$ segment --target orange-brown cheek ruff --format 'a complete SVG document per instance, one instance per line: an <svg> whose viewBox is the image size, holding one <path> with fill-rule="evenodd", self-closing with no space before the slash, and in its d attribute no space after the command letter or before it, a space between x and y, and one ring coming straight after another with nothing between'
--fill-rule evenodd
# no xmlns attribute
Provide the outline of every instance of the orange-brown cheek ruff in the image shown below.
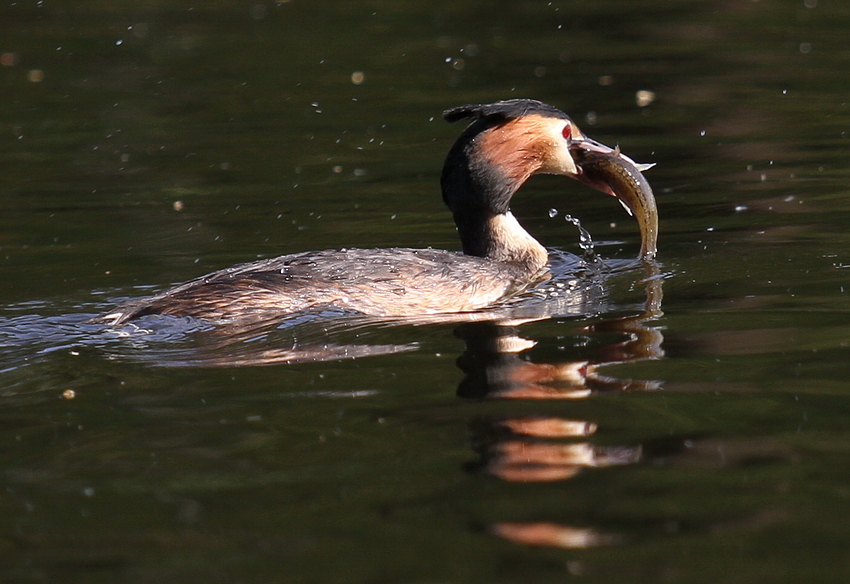
<svg viewBox="0 0 850 584"><path fill-rule="evenodd" d="M516 184L522 184L540 169L547 157L547 153L553 146L546 138L542 130L544 126L540 116L530 116L521 119L508 121L486 132L481 136L479 148L480 156L497 166L507 181Z"/></svg>

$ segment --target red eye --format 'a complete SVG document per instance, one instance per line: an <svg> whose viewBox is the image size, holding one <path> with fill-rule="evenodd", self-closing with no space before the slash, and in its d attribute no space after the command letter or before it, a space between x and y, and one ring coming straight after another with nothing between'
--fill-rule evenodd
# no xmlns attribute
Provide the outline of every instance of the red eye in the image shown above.
<svg viewBox="0 0 850 584"><path fill-rule="evenodd" d="M562 131L562 134L564 138L568 141L572 139L572 133L571 124L567 123L564 127Z"/></svg>

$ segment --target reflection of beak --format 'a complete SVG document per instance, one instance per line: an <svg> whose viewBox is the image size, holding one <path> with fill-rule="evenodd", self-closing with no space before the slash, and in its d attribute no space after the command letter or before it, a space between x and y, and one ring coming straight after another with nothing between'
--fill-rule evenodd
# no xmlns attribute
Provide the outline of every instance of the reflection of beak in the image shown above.
<svg viewBox="0 0 850 584"><path fill-rule="evenodd" d="M658 219L655 199L650 186L640 172L653 166L638 164L620 153L619 148L614 149L590 139L585 137L571 143L570 152L580 173L574 178L602 192L615 196L637 220L641 234L641 245L640 258L649 260L655 257L657 249Z"/></svg>

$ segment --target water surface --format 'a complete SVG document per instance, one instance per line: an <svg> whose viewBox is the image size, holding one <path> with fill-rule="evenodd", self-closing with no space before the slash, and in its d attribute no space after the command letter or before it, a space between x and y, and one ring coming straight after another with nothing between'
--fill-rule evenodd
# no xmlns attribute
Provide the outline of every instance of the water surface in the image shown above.
<svg viewBox="0 0 850 584"><path fill-rule="evenodd" d="M0 395L0 573L10 582L552 582L841 582L848 575L848 347L850 343L847 156L850 113L846 84L848 7L835 2L361 2L72 2L0 3ZM234 263L309 249L394 246L459 247L437 186L442 157L461 128L442 123L439 112L451 106L517 97L538 98L568 111L587 134L655 167L646 174L659 199L659 278L638 269L595 280L545 318L471 323L365 322L334 314L224 340L199 323L159 321L142 331L108 330L84 322L113 304ZM513 211L544 244L559 252L581 253L578 231L563 216L579 217L606 262L628 262L638 251L637 228L614 200L559 177L535 177L517 196ZM344 348L319 362L283 363L272 357L304 340Z"/></svg>

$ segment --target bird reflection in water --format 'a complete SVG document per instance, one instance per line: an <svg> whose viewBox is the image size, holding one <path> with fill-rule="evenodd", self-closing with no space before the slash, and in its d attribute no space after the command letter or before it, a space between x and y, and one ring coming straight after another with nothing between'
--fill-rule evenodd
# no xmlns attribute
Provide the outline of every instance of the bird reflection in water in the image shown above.
<svg viewBox="0 0 850 584"><path fill-rule="evenodd" d="M663 315L661 309L663 276L654 262L643 262L645 301L632 315L616 309L617 316L599 317L581 327L577 336L597 342L566 355L557 362L534 362L528 358L529 351L537 345L529 325L557 318L573 319L590 314L616 314L603 301L614 273L602 272L577 279L563 275L576 273L575 267L564 266L559 276L556 262L555 276L539 294L527 295L520 303L497 310L445 317L445 323L456 323L455 333L466 345L456 364L465 374L456 391L460 398L483 400L522 400L528 405L551 399L567 402L611 392L658 390L659 381L617 378L603 374L605 366L663 358L662 331L652 323ZM472 447L478 457L468 469L511 483L550 483L569 480L588 469L637 464L644 453L641 445L610 446L593 443L598 428L595 422L552 415L550 406L545 414L477 418L471 422ZM143 351L162 365L236 366L319 361L404 352L420 348L416 342L389 344L371 341L382 338L386 328L376 326L375 319L322 314L297 316L289 323L298 334L293 343L281 343L280 333L286 333L288 327L247 327L219 338L219 329L203 331L211 336L187 350ZM495 522L488 531L497 536L520 544L566 548L582 548L617 543L618 536L592 528L544 521L522 522ZM433 314L424 322L406 318L393 324L427 324L444 322ZM635 265L622 267L632 273Z"/></svg>
<svg viewBox="0 0 850 584"><path fill-rule="evenodd" d="M662 333L650 323L661 316L662 279L651 276L646 283L647 298L643 311L636 315L606 319L586 326L581 332L587 335L617 335L617 340L596 348L591 355L578 360L555 363L536 363L524 358L524 354L537 343L521 336L519 327L503 322L467 323L458 328L457 333L465 342L467 348L457 363L466 375L458 390L459 397L481 399L570 400L586 399L596 393L652 390L660 387L660 382L617 378L601 375L600 369L608 365L663 358ZM476 419L472 423L472 446L479 458L470 465L470 469L513 483L537 483L569 480L586 469L634 464L641 460L642 446L610 446L593 444L590 439L599 429L594 422L546 415ZM616 542L618 537L590 528L537 521L533 522L501 522L491 526L491 532L500 537L522 544L568 548L584 548Z"/></svg>

